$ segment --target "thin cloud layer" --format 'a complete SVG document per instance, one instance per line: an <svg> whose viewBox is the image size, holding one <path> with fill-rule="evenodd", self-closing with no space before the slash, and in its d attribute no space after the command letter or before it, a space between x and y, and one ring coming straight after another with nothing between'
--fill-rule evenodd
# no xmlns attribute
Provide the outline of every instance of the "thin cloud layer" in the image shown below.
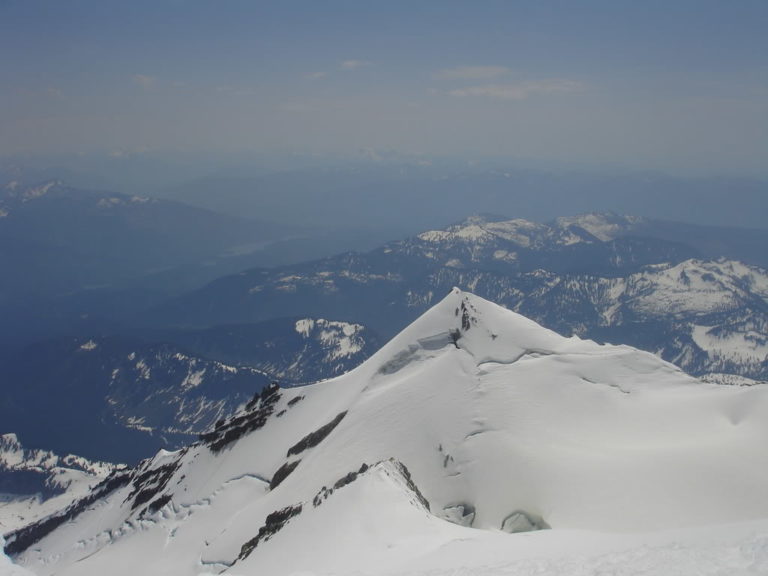
<svg viewBox="0 0 768 576"><path fill-rule="evenodd" d="M576 92L584 89L583 83L576 81L564 79L551 79L539 81L530 81L508 84L486 84L454 89L448 92L452 96L461 98L470 97L484 97L502 100L523 100L534 94L546 94Z"/></svg>
<svg viewBox="0 0 768 576"><path fill-rule="evenodd" d="M154 83L155 79L150 76L142 74L135 74L132 78L134 83L140 86L144 89L148 89L152 87Z"/></svg>
<svg viewBox="0 0 768 576"><path fill-rule="evenodd" d="M434 2L418 9L403 3L271 3L268 11L259 3L187 2L183 11L171 2L136 0L107 8L99 1L0 2L0 52L7 54L0 91L0 156L84 153L102 154L143 145L176 153L277 153L294 147L333 156L366 146L427 154L477 157L506 155L549 163L582 162L657 169L695 175L702 173L766 177L765 139L768 129L766 63L768 2L734 2L712 9L700 9L701 0L680 0L685 5L671 11L666 4L628 3L561 3L556 11L540 1L494 2L487 6ZM498 107L525 109L525 114L499 114ZM311 102L312 110L299 112L297 102Z"/></svg>
<svg viewBox="0 0 768 576"><path fill-rule="evenodd" d="M349 59L351 60L346 60L342 62L340 66L342 70L347 70L351 71L356 70L360 68L366 67L372 65L369 61L353 59Z"/></svg>
<svg viewBox="0 0 768 576"><path fill-rule="evenodd" d="M507 75L512 71L508 68L503 66L459 66L454 68L444 69L434 74L434 78L442 80L444 79L453 80L465 79L468 80L488 80Z"/></svg>

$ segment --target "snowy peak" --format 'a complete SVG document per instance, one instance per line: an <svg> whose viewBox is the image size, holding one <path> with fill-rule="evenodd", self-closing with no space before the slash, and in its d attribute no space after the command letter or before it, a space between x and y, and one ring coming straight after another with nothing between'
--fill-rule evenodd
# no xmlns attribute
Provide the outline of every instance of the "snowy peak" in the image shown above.
<svg viewBox="0 0 768 576"><path fill-rule="evenodd" d="M390 558L404 563L423 547L394 548L405 534L436 547L447 541L480 538L477 533L567 529L626 532L752 520L768 516L764 490L768 477L768 387L734 387L703 384L647 352L560 336L519 315L456 288L357 369L334 379L299 388L268 387L233 417L219 422L196 443L178 452L162 452L130 472L112 476L86 498L49 520L7 535L7 551L43 574L128 574L168 565L178 574L197 574L201 568L238 573L290 574L307 570L330 573L361 568L344 562L362 551L369 566ZM138 559L124 567L119 558Z"/></svg>
<svg viewBox="0 0 768 576"><path fill-rule="evenodd" d="M413 354L416 350L427 351L438 350L450 345L469 353L478 364L485 362L512 363L525 354L551 354L565 350L580 340L576 337L569 339L561 336L516 313L469 293L454 287L449 294L388 344L373 359L392 356L380 369L385 373L394 369L409 353Z"/></svg>
<svg viewBox="0 0 768 576"><path fill-rule="evenodd" d="M296 321L295 330L306 339L316 339L323 345L326 352L325 362L332 363L340 359L353 357L362 351L366 343L364 337L365 327L359 324L321 319L306 318Z"/></svg>

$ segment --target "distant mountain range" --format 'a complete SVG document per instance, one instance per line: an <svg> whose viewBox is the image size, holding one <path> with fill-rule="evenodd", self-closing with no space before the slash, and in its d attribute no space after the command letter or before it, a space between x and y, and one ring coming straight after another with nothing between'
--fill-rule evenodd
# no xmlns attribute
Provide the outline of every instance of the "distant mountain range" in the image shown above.
<svg viewBox="0 0 768 576"><path fill-rule="evenodd" d="M659 354L693 374L728 373L756 380L768 379L768 273L760 267L722 258L709 259L717 253L713 243L708 250L671 240L639 235L669 226L642 219L605 214L558 219L548 225L481 215L444 229L429 231L409 239L390 243L368 253L349 253L308 263L270 269L255 269L219 279L201 289L184 295L153 310L152 319L167 324L201 326L240 322L255 322L289 314L327 317L360 323L389 338L453 286L468 289L526 315L556 331L606 341L633 345Z"/></svg>
<svg viewBox="0 0 768 576"><path fill-rule="evenodd" d="M17 308L8 304L3 327L3 336L14 345L3 347L0 362L5 393L0 400L0 433L15 432L27 445L82 454L90 458L133 462L161 447L174 448L229 415L274 379L287 386L339 375L360 363L454 286L474 291L563 334L638 347L658 354L691 373L718 384L745 385L768 380L768 272L753 263L764 253L754 249L742 251L725 229L700 228L684 243L686 226L611 214L590 214L543 223L479 215L445 228L436 229L362 253L348 253L295 265L245 270L174 298L128 283L107 297L101 290L78 291L63 298L29 298L28 304L41 319L35 342L21 343L35 316L13 316ZM46 198L65 204L80 203L83 214L130 210L135 206L163 205L162 201L145 201L73 191L54 183L49 188L17 190L7 198L5 220ZM41 264L37 272L55 276L48 286L56 284L56 272ZM723 258L724 254L743 255L744 262ZM79 260L71 256L68 261L77 269ZM60 213L80 213L70 206ZM42 417L52 426L38 426Z"/></svg>
<svg viewBox="0 0 768 576"><path fill-rule="evenodd" d="M222 327L203 331L164 332L165 343L121 336L85 338L62 338L32 344L0 366L4 382L4 394L0 402L0 420L4 431L14 431L29 445L49 447L59 452L76 452L92 458L134 462L161 448L176 448L231 414L275 379L285 386L339 375L359 364L380 346L376 336L361 326L312 318L274 320L255 325ZM212 358L229 359L229 364Z"/></svg>
<svg viewBox="0 0 768 576"><path fill-rule="evenodd" d="M0 189L0 244L14 249L2 250L2 266L18 273L3 276L2 297L26 291L44 295L98 287L156 274L171 268L181 269L233 254L240 248L280 239L286 231L275 226L232 217L171 201L71 188L58 181L50 181L38 185L26 186L12 181Z"/></svg>
<svg viewBox="0 0 768 576"><path fill-rule="evenodd" d="M364 244L378 245L364 229L340 230L317 223L311 227L276 223L226 214L170 200L75 188L57 180L42 181L12 180L0 184L0 267L9 272L0 276L0 349L6 350L56 335L83 335L122 332L138 313L171 297L201 286L218 277L256 266L266 266L306 260Z"/></svg>
<svg viewBox="0 0 768 576"><path fill-rule="evenodd" d="M252 256L260 247L296 234L287 228L221 214L171 201L72 188L59 181L30 184L12 181L0 186L0 268L6 272L0 277L0 347L6 349L56 334L89 333L113 329L142 309L167 297L204 284L217 277L259 263Z"/></svg>

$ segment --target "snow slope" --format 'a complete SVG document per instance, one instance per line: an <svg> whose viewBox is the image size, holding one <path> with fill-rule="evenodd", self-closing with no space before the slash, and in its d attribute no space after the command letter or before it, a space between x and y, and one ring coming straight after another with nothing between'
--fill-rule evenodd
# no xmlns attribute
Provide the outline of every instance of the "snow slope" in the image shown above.
<svg viewBox="0 0 768 576"><path fill-rule="evenodd" d="M116 473L65 514L6 536L6 552L38 574L79 575L102 574L341 574L658 573L668 558L685 573L730 567L731 573L758 574L767 563L768 503L763 491L768 479L768 387L723 387L698 381L651 354L622 346L603 346L574 337L565 339L525 318L475 296L454 290L360 367L344 376L303 388L266 390L240 413L185 450L159 453L133 471ZM712 564L710 560L717 549L724 554Z"/></svg>
<svg viewBox="0 0 768 576"><path fill-rule="evenodd" d="M33 573L19 566L12 563L10 559L1 552L0 553L0 576L34 576ZM0 536L0 549L4 544L4 540Z"/></svg>

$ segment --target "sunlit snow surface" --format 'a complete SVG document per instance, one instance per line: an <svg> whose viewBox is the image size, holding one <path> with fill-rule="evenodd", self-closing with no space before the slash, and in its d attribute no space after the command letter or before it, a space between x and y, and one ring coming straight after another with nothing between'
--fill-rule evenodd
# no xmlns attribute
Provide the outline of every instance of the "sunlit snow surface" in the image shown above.
<svg viewBox="0 0 768 576"><path fill-rule="evenodd" d="M4 553L0 552L0 576L34 576L34 574L20 566L13 564L9 558ZM1 551L4 544L3 539L0 535L0 549Z"/></svg>
<svg viewBox="0 0 768 576"><path fill-rule="evenodd" d="M203 443L179 453L161 452L136 474L177 466L156 495L159 510L143 512L146 502L132 510L131 484L114 492L22 553L17 560L39 574L246 574L293 575L658 574L766 574L768 558L768 449L768 386L724 387L695 380L649 353L560 336L480 298L455 290L355 371L310 387L282 390L265 425L215 452ZM271 512L302 506L281 528L244 555L244 544L254 540ZM502 533L504 518L521 511L553 529L519 534ZM334 421L338 423L317 445L296 449L304 437ZM458 504L475 509L472 528L450 523ZM269 484L278 469L298 461L294 471L270 491ZM397 463L402 463L431 507L427 510ZM337 489L326 490L364 464L371 466Z"/></svg>

